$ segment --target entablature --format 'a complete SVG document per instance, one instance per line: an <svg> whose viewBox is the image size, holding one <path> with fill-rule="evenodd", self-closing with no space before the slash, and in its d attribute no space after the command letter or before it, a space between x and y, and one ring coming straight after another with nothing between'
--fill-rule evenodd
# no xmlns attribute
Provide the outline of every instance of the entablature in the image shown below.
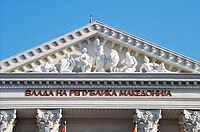
<svg viewBox="0 0 200 132"><path fill-rule="evenodd" d="M50 73L46 74L44 73L36 74L16 73L14 74L0 74L1 79L0 82L0 88L164 88L162 89L169 88L200 88L200 74L164 74L147 74L137 73L131 74L125 73L127 74L117 73L97 73L93 74L89 73L77 73L71 74L73 73L65 74L54 74Z"/></svg>

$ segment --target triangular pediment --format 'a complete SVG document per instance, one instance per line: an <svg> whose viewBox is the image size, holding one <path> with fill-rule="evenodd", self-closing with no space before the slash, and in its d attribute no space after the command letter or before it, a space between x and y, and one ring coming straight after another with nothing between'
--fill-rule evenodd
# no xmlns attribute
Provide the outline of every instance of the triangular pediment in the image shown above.
<svg viewBox="0 0 200 132"><path fill-rule="evenodd" d="M123 65L121 62L126 58L125 53L129 52L131 56L135 57L137 62L136 70L133 72L141 72L141 66L145 63L145 58L150 60L150 63L159 65L164 64L166 71L175 72L196 73L200 73L200 64L199 62L164 48L142 39L124 32L102 23L97 21L93 22L69 33L63 35L57 38L30 49L11 57L1 61L1 65L0 70L4 73L19 72L23 72L30 71L34 68L45 64L48 60L52 60L54 65L56 66L59 73L60 69L60 60L65 57L66 54L70 54L75 61L75 65L72 72L81 72L81 68L77 66L84 48L87 48L87 52L91 59L92 67L92 72L95 68L95 60L96 54L95 47L96 49L95 40L99 38L101 45L102 43L105 55L108 59L110 52L110 50L113 49L118 53L119 57L119 61L116 67L120 69Z"/></svg>

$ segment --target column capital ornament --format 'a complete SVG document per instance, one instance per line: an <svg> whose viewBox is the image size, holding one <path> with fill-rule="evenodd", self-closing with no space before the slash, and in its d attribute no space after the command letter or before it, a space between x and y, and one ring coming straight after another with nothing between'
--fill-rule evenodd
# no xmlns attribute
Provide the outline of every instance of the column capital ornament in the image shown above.
<svg viewBox="0 0 200 132"><path fill-rule="evenodd" d="M37 119L37 123L39 127L39 132L57 132L59 131L60 121L61 117L62 119L62 109L55 109L51 110L43 109L37 109L37 113L36 117Z"/></svg>
<svg viewBox="0 0 200 132"><path fill-rule="evenodd" d="M15 122L16 114L16 109L12 109L10 110L0 110L0 132L12 132L13 130L14 125L15 127L16 120Z"/></svg>
<svg viewBox="0 0 200 132"><path fill-rule="evenodd" d="M183 110L179 116L178 119L179 121L178 122L181 128L181 132L198 132L199 129L200 131L200 111L198 110Z"/></svg>
<svg viewBox="0 0 200 132"><path fill-rule="evenodd" d="M134 115L134 120L135 118L134 122L137 123L137 132L157 132L158 128L158 123L160 118L161 119L162 117L160 108L159 110L146 110L136 109L136 111Z"/></svg>

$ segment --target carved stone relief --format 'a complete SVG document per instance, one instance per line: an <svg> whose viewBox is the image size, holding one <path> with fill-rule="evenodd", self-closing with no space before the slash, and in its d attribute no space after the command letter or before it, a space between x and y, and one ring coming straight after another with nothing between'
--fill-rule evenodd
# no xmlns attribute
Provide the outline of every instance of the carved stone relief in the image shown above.
<svg viewBox="0 0 200 132"><path fill-rule="evenodd" d="M144 62L136 69L138 65L138 55L132 56L131 56L129 51L125 53L125 56L120 54L114 49L109 49L109 52L104 53L104 46L105 42L99 42L101 41L97 38L94 42L94 49L90 48L88 49L90 50L94 50L96 52L91 55L91 51L90 51L90 55L88 54L88 50L84 45L82 52L78 54L74 55L67 53L63 56L65 57L60 58L58 63L53 63L54 61L48 57L48 61L44 64L38 65L40 66L35 67L31 70L25 71L28 72L51 73L59 73L57 72L64 73L81 72L85 73L92 72L121 72L132 73L136 72L149 73L177 73L178 71L177 72L173 72L169 70L167 70L164 63L162 62L159 64L155 62L150 62L149 58L145 56L144 57ZM18 72L17 69L16 72Z"/></svg>
<svg viewBox="0 0 200 132"><path fill-rule="evenodd" d="M165 67L164 63L158 64L154 62L150 63L150 61L148 57L144 56L144 62L141 66L140 68L140 72L146 72L153 73L157 73L161 72L161 73L165 72L169 73L172 71L167 70Z"/></svg>
<svg viewBox="0 0 200 132"><path fill-rule="evenodd" d="M87 49L85 48L84 47L81 55L80 55L78 67L82 69L80 70L83 72L91 72L92 64L90 56L87 54Z"/></svg>
<svg viewBox="0 0 200 132"><path fill-rule="evenodd" d="M138 63L137 62L136 58L133 56L131 56L129 52L126 52L125 57L122 61L121 64L124 66L120 68L120 72L127 72L132 73L136 71L136 67Z"/></svg>
<svg viewBox="0 0 200 132"><path fill-rule="evenodd" d="M74 68L76 63L75 62L74 57L73 59L72 55L68 54L66 54L64 58L61 58L59 62L60 64L60 73L67 73L72 72L72 71Z"/></svg>
<svg viewBox="0 0 200 132"><path fill-rule="evenodd" d="M43 65L37 66L35 67L31 70L25 71L28 72L39 72L42 73L40 72L54 73L58 73L57 69L54 64L52 59L50 59Z"/></svg>
<svg viewBox="0 0 200 132"><path fill-rule="evenodd" d="M95 52L96 50L95 59L95 65L96 63L94 72L105 72L105 64L107 59L105 54L104 51L103 44L99 42L101 41L98 39L96 39L95 42Z"/></svg>
<svg viewBox="0 0 200 132"><path fill-rule="evenodd" d="M112 49L109 51L109 54L107 58L108 58L106 64L106 65L109 70L109 72L118 72L117 63L118 65L119 60L119 56L116 50Z"/></svg>

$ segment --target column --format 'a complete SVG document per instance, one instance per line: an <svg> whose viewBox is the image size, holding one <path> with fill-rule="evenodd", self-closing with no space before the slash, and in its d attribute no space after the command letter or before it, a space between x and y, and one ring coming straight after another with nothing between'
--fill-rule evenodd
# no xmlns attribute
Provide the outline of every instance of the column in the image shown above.
<svg viewBox="0 0 200 132"><path fill-rule="evenodd" d="M16 120L15 122L16 114L16 109L12 109L10 110L0 110L0 132L12 132L13 130L14 125L15 127Z"/></svg>
<svg viewBox="0 0 200 132"><path fill-rule="evenodd" d="M200 131L200 111L198 110L199 111L193 110L183 110L179 116L178 118L178 122L180 126L181 132L198 132L199 129Z"/></svg>
<svg viewBox="0 0 200 132"><path fill-rule="evenodd" d="M37 113L36 117L37 119L37 123L39 127L39 132L57 132L59 131L60 121L62 117L62 109L55 109L51 110L43 109L37 109Z"/></svg>
<svg viewBox="0 0 200 132"><path fill-rule="evenodd" d="M159 120L160 119L162 118L161 114L161 110L146 110L136 109L136 111L133 117L134 119L134 121L137 125L137 132L157 132L158 128L158 124Z"/></svg>

